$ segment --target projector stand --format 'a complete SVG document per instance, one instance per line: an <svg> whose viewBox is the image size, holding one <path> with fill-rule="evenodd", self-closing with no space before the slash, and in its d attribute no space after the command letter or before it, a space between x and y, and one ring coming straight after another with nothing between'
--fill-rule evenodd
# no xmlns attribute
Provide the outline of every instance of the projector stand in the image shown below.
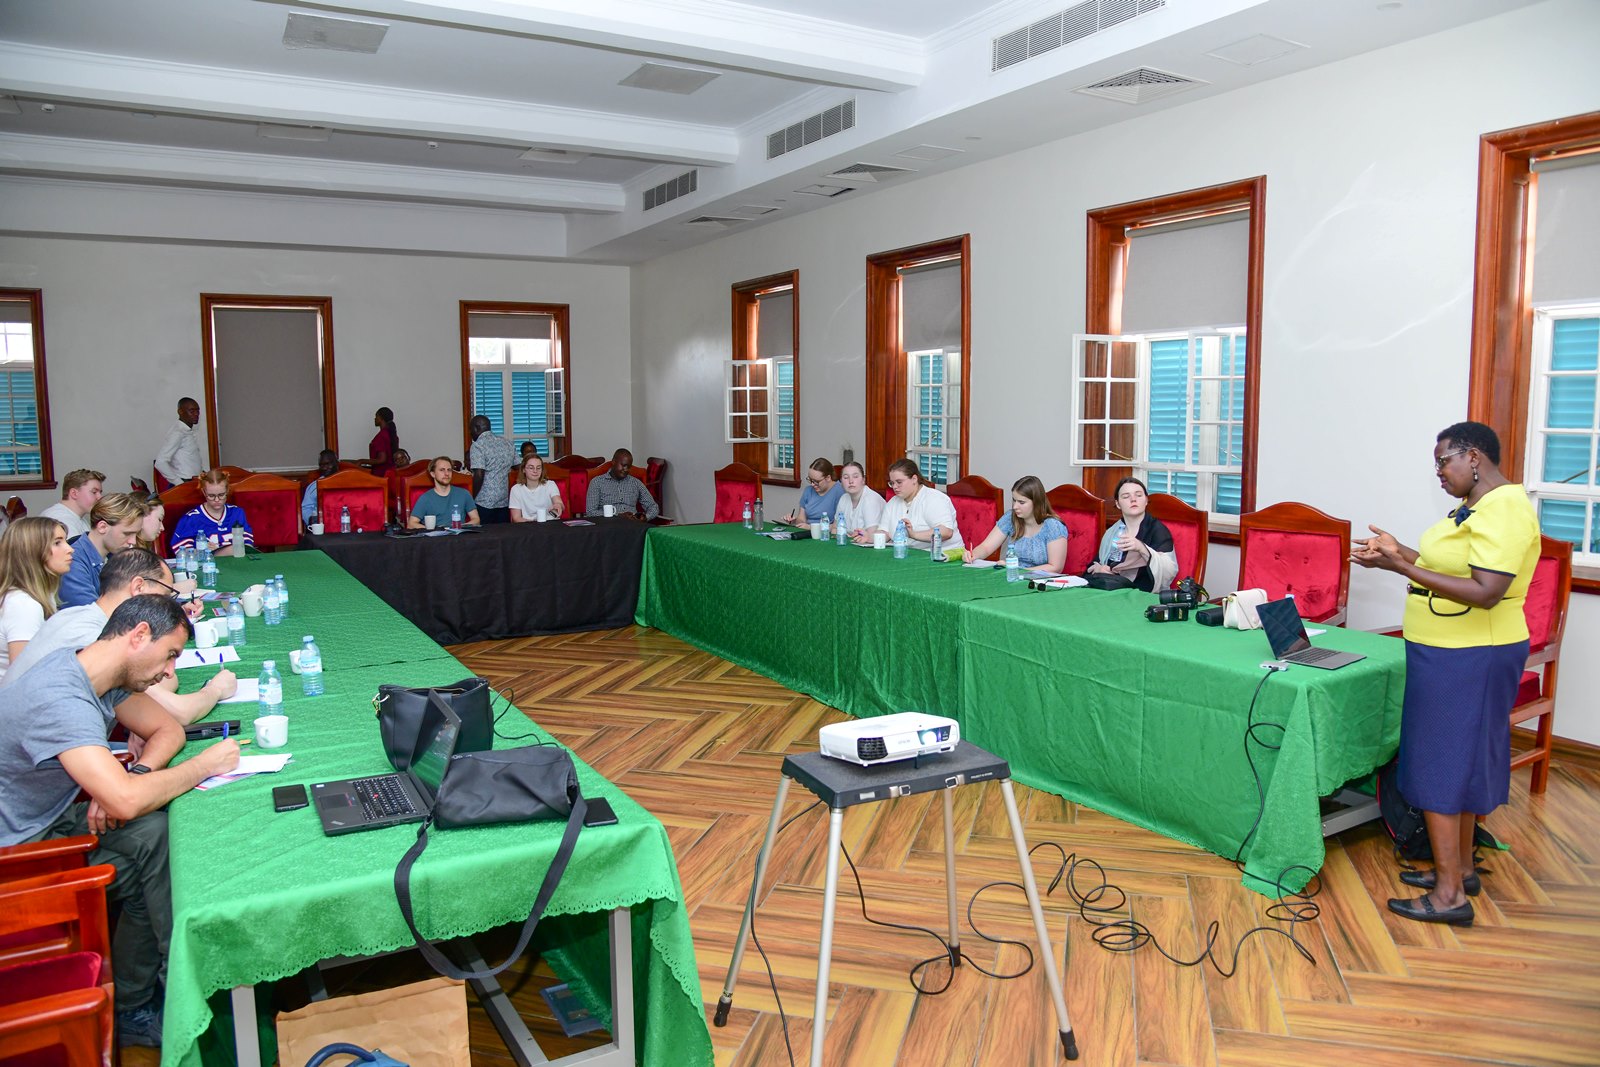
<svg viewBox="0 0 1600 1067"><path fill-rule="evenodd" d="M952 791L957 786L991 780L999 782L1022 875L1022 881L1041 950L1040 956L1058 1020L1058 1037L1066 1059L1075 1060L1079 1054L1063 997L1061 982L1040 902L1006 762L965 741L949 754L864 767L812 753L785 757L772 813L756 863L754 878L722 993L714 1017L715 1026L725 1026L751 925L753 912L766 871L791 780L796 781L827 803L830 809L825 891L815 997L810 1065L822 1067L827 1004L844 809L851 806L939 790L943 792L947 901L952 967L959 959L952 805Z"/></svg>

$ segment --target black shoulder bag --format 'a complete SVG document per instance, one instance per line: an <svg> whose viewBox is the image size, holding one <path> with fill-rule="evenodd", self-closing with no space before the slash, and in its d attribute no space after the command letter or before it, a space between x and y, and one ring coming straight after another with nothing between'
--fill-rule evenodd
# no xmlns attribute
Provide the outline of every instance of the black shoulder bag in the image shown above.
<svg viewBox="0 0 1600 1067"><path fill-rule="evenodd" d="M385 752L395 771L407 771L415 750L430 692L438 692L462 722L456 748L456 753L474 753L491 750L493 742L493 721L491 711L491 691L486 678L470 677L448 686L415 688L388 684L380 685L373 700Z"/></svg>
<svg viewBox="0 0 1600 1067"><path fill-rule="evenodd" d="M570 754L556 745L536 745L510 749L457 754L450 760L428 819L421 824L415 844L408 850L394 873L394 887L402 915L422 955L439 973L456 980L484 979L496 976L521 957L570 860L587 811ZM505 962L486 971L470 971L458 967L416 929L410 887L411 869L425 850L430 824L440 829L565 818L565 830L513 950Z"/></svg>

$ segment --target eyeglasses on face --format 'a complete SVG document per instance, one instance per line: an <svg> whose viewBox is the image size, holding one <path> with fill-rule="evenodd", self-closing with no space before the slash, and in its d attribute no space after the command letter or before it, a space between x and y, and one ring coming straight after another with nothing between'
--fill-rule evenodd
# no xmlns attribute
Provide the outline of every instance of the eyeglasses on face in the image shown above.
<svg viewBox="0 0 1600 1067"><path fill-rule="evenodd" d="M204 495L205 499L219 501L226 500L229 493L225 490L220 492L206 492Z"/></svg>
<svg viewBox="0 0 1600 1067"><path fill-rule="evenodd" d="M1472 450L1468 449L1461 449L1445 453L1434 460L1434 467L1436 471L1442 471L1451 458L1464 454Z"/></svg>

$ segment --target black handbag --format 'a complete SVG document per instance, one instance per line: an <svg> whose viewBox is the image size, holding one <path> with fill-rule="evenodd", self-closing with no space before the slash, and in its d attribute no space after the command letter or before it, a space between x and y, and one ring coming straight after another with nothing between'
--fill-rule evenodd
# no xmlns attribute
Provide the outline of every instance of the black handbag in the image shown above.
<svg viewBox="0 0 1600 1067"><path fill-rule="evenodd" d="M496 976L520 958L568 864L587 811L570 754L556 745L536 745L519 748L456 754L448 764L428 818L420 826L416 840L395 870L394 887L402 915L422 955L439 973L456 980L484 979ZM419 932L415 924L410 888L411 869L426 849L429 826L441 829L565 818L565 830L513 950L504 963L484 971L470 971L457 966Z"/></svg>
<svg viewBox="0 0 1600 1067"><path fill-rule="evenodd" d="M493 722L491 711L491 691L486 678L469 677L451 685L431 688L414 688L388 684L380 685L373 700L385 752L395 771L408 771L415 750L430 692L438 692L462 722L455 750L458 754L483 752L492 748Z"/></svg>

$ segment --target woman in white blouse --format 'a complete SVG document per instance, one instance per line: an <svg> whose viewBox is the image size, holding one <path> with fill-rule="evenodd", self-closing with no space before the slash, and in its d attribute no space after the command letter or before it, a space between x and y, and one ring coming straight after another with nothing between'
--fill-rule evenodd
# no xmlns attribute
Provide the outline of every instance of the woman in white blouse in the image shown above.
<svg viewBox="0 0 1600 1067"><path fill-rule="evenodd" d="M0 678L57 607L57 594L61 579L70 566L75 551L66 541L66 528L57 520L41 517L24 517L11 524L0 537Z"/></svg>
<svg viewBox="0 0 1600 1067"><path fill-rule="evenodd" d="M889 466L888 482L895 495L886 503L876 528L882 529L892 540L897 523L904 521L910 543L928 545L936 528L940 533L945 552L964 548L958 529L954 505L948 496L930 484L924 484L917 464L909 459L899 459ZM872 530L857 532L855 539L859 541L871 541Z"/></svg>
<svg viewBox="0 0 1600 1067"><path fill-rule="evenodd" d="M845 523L846 530L853 536L857 531L866 530L870 539L870 531L877 526L885 506L884 498L876 492L867 489L864 468L860 463L853 461L843 465L840 469L840 481L845 493L840 497L837 518Z"/></svg>
<svg viewBox="0 0 1600 1067"><path fill-rule="evenodd" d="M509 499L510 516L513 523L536 521L537 513L540 509L546 510L551 518L558 518L563 514L562 501L557 485L545 476L543 460L536 454L530 454L522 462L519 483L511 488Z"/></svg>

